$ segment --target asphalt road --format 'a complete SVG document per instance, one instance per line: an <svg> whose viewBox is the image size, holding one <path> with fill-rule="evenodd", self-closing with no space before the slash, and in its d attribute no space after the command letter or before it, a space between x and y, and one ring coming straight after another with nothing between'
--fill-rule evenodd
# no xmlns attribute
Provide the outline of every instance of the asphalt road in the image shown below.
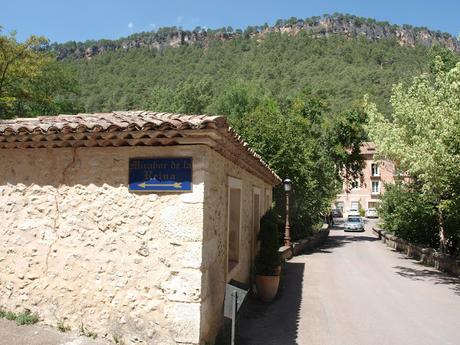
<svg viewBox="0 0 460 345"><path fill-rule="evenodd" d="M292 345L296 344L329 345L460 345L460 280L419 264L392 250L379 241L370 231L373 221L367 221L365 233L346 233L340 228L331 230L329 241L319 250L313 253L296 257L286 264L282 289L277 300L269 305L251 299L239 323L239 345L275 344Z"/></svg>

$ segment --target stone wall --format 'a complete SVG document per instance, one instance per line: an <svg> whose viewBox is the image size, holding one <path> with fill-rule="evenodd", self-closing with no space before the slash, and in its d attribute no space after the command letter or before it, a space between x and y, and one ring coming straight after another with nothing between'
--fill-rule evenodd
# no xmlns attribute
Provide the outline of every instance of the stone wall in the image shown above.
<svg viewBox="0 0 460 345"><path fill-rule="evenodd" d="M324 244L324 243L328 238L330 230L329 231L329 226L326 222L319 231L311 236L307 238L298 240L293 243L293 255L295 256L303 254L303 253L311 251L319 247Z"/></svg>
<svg viewBox="0 0 460 345"><path fill-rule="evenodd" d="M328 223L324 223L321 229L316 233L308 237L293 242L291 246L281 246L278 251L283 261L287 261L293 258L293 256L298 256L316 249L324 244L327 240L330 232Z"/></svg>
<svg viewBox="0 0 460 345"><path fill-rule="evenodd" d="M388 246L407 255L407 256L420 261L424 264L429 265L439 270L453 275L460 276L460 261L450 255L442 254L431 248L425 248L418 246L380 229L373 228L374 233Z"/></svg>
<svg viewBox="0 0 460 345"><path fill-rule="evenodd" d="M226 283L233 279L243 283L249 283L254 254L253 242L258 234L254 234L253 219L253 188L256 187L260 189L261 214L271 206L272 194L272 187L268 184L227 160L212 150L207 150L206 158L205 189L203 252L203 272L202 305L201 313L202 317L201 332L203 342L212 343L223 321L223 310L225 287ZM227 216L228 180L229 176L242 180L242 219L240 236L239 263L231 272L227 273ZM268 202L264 196L268 194Z"/></svg>
<svg viewBox="0 0 460 345"><path fill-rule="evenodd" d="M217 262L221 266L225 245L219 233L226 233L223 224L206 231L203 266L207 268L201 276L202 259L204 178L211 179L210 163L205 167L203 152L211 152L206 146L182 146L178 147L143 147L0 150L0 286L0 307L17 312L26 307L38 314L45 324L55 325L61 321L75 329L81 327L111 339L114 334L128 344L194 344L200 341L200 298L211 300L210 293L215 290L201 291L213 279L225 280L210 265ZM180 194L138 194L127 191L129 157L193 156L193 192ZM214 181L206 191L208 197L217 190L218 200L224 203L220 188ZM214 214L218 223L225 217L224 211L219 209L220 214ZM242 274L247 275L247 268L241 267Z"/></svg>

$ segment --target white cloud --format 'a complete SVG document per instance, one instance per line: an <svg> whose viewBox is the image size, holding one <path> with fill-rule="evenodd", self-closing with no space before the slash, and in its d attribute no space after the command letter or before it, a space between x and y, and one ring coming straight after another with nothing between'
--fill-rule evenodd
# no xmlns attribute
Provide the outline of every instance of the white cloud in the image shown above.
<svg viewBox="0 0 460 345"><path fill-rule="evenodd" d="M148 25L151 26L149 27L156 28L157 25L153 23L152 23Z"/></svg>
<svg viewBox="0 0 460 345"><path fill-rule="evenodd" d="M128 28L131 29L132 29L134 25L133 22L129 22L128 24Z"/></svg>
<svg viewBox="0 0 460 345"><path fill-rule="evenodd" d="M177 23L180 24L182 23L183 19L183 17L182 16L178 16L177 19Z"/></svg>

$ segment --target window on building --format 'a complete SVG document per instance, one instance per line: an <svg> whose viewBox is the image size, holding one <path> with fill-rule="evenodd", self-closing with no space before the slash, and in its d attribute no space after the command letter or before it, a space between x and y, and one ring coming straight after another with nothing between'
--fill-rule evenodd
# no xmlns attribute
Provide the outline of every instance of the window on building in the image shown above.
<svg viewBox="0 0 460 345"><path fill-rule="evenodd" d="M357 180L355 180L350 183L351 189L359 189L359 181Z"/></svg>
<svg viewBox="0 0 460 345"><path fill-rule="evenodd" d="M271 209L272 205L270 201L270 192L267 188L267 190L265 190L265 210Z"/></svg>
<svg viewBox="0 0 460 345"><path fill-rule="evenodd" d="M238 263L239 259L239 252L241 220L241 208L242 186L241 180L229 177L229 185L228 208L228 269L229 273Z"/></svg>
<svg viewBox="0 0 460 345"><path fill-rule="evenodd" d="M252 239L253 247L253 254L252 256L254 257L258 251L258 241L257 241L259 233L260 227L261 210L260 199L260 189L258 188L254 188L253 191L253 235Z"/></svg>
<svg viewBox="0 0 460 345"><path fill-rule="evenodd" d="M380 181L372 181L372 193L380 193Z"/></svg>
<svg viewBox="0 0 460 345"><path fill-rule="evenodd" d="M378 164L374 163L372 163L371 166L371 175L374 176L380 176L380 170Z"/></svg>
<svg viewBox="0 0 460 345"><path fill-rule="evenodd" d="M379 202L373 202L369 201L368 204L368 208L373 208L378 209L379 207Z"/></svg>
<svg viewBox="0 0 460 345"><path fill-rule="evenodd" d="M343 213L344 207L344 203L342 202L336 202L335 206L336 206L337 209L340 209Z"/></svg>

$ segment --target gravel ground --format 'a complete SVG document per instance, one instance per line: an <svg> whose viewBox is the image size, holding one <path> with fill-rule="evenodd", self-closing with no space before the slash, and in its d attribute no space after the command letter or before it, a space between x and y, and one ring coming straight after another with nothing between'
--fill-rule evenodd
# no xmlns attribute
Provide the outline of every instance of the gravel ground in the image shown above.
<svg viewBox="0 0 460 345"><path fill-rule="evenodd" d="M71 332L67 333L63 333L53 328L39 325L28 325L18 326L15 322L2 319L0 319L0 344L3 345L106 345L111 343L101 340L94 340Z"/></svg>

